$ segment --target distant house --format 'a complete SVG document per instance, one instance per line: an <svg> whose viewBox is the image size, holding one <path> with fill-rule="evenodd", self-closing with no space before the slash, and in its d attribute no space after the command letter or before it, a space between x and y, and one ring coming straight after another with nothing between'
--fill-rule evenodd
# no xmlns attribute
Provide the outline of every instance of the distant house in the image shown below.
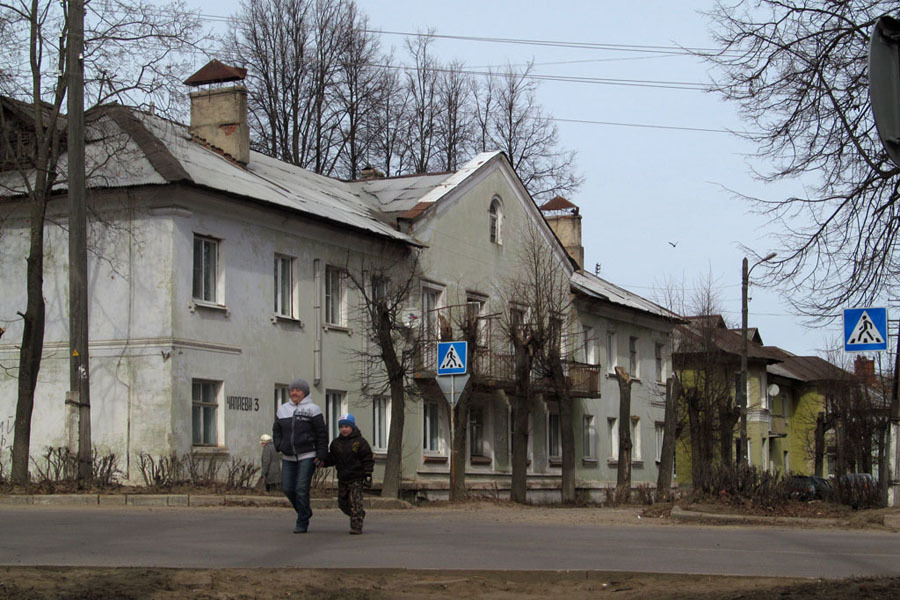
<svg viewBox="0 0 900 600"><path fill-rule="evenodd" d="M612 368L623 364L635 379L632 404L634 483L655 484L664 410L665 380L671 372L671 332L679 316L581 269L580 217L571 205L540 212L502 152L483 153L453 173L384 178L368 172L362 181L345 182L317 175L250 150L243 74L220 64L202 70L188 81L204 88L191 93L191 123L187 126L122 106L101 107L91 114L89 200L97 217L91 223L89 278L93 442L98 451L116 453L128 482L141 484L140 457L182 455L256 462L259 435L270 431L276 407L287 400L287 384L296 377L305 377L335 436L338 415L350 411L377 454L377 481L387 449L391 410L389 395L373 384L372 363L362 359L372 343L364 321L362 296L347 276L373 267L404 263L417 270L405 313L411 338L422 342L417 371L410 374L402 458L404 490L424 498L446 497L449 463L449 405L436 384L434 346L461 311L474 311L485 324L486 338L477 351L482 377L467 424L467 481L472 489L504 490L509 486L511 421L508 395L515 392L509 367L509 343L491 323L507 311L528 309L503 304L502 279L517 272L526 228L535 227L544 251L565 273L564 287L571 301L560 343L575 404L572 423L561 423L550 387L538 385L530 430L529 494L537 501L558 498L561 427L573 427L576 443L576 479L582 497L596 497L616 482L618 394ZM33 455L68 443L64 398L68 385L66 209L64 182L48 213L45 278L49 322L31 433ZM29 220L16 173L6 171L1 203L0 270L8 283L23 280ZM8 431L15 414L17 343L23 333L14 313L24 304L25 286L7 285L0 301L0 317L10 323L0 346L0 402ZM0 439L4 462L13 436Z"/></svg>

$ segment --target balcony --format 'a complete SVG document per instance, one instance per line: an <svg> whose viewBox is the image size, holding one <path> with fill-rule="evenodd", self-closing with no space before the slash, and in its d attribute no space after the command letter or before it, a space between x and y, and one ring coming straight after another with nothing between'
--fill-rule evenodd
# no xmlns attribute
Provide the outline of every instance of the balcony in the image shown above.
<svg viewBox="0 0 900 600"><path fill-rule="evenodd" d="M782 416L770 415L770 437L786 437L787 433L787 420Z"/></svg>

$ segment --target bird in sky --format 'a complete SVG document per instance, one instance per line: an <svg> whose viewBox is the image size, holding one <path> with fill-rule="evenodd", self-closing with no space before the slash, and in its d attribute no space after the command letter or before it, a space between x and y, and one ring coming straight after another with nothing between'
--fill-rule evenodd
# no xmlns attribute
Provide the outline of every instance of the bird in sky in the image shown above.
<svg viewBox="0 0 900 600"><path fill-rule="evenodd" d="M677 247L678 242L673 242L669 241L668 244L672 246L673 248L676 247Z"/></svg>

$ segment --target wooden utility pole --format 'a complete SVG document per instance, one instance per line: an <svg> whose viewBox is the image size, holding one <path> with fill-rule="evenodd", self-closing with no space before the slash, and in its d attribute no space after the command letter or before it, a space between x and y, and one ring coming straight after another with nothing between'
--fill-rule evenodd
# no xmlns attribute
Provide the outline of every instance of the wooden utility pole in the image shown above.
<svg viewBox="0 0 900 600"><path fill-rule="evenodd" d="M68 7L67 67L68 71L67 109L68 137L67 141L69 217L69 307L70 337L70 389L73 393L67 401L77 406L78 420L78 481L88 481L92 475L92 460L88 333L88 289L87 282L85 148L84 107L84 65L83 58L84 36L84 0L70 0Z"/></svg>

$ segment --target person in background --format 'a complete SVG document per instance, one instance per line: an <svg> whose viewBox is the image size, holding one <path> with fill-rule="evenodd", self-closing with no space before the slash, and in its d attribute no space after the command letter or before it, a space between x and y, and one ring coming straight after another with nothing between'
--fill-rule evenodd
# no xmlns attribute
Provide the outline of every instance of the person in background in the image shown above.
<svg viewBox="0 0 900 600"><path fill-rule="evenodd" d="M317 464L326 459L328 451L328 434L322 411L309 396L310 391L309 384L303 379L296 379L289 386L290 401L283 404L278 408L273 426L273 435L276 449L282 453L282 490L291 503L297 515L293 532L298 534L307 532L312 512L310 505L310 489L314 472Z"/></svg>
<svg viewBox="0 0 900 600"><path fill-rule="evenodd" d="M323 466L336 466L338 480L338 500L339 508L350 517L350 534L361 534L365 512L363 502L363 488L371 487L374 458L370 445L361 434L355 423L355 417L351 414L344 414L338 421L340 435L331 442L327 459L323 462Z"/></svg>
<svg viewBox="0 0 900 600"><path fill-rule="evenodd" d="M262 447L261 464L261 477L267 492L278 488L281 481L281 470L277 452L273 443L273 438L267 434L263 434L260 438L260 443Z"/></svg>

